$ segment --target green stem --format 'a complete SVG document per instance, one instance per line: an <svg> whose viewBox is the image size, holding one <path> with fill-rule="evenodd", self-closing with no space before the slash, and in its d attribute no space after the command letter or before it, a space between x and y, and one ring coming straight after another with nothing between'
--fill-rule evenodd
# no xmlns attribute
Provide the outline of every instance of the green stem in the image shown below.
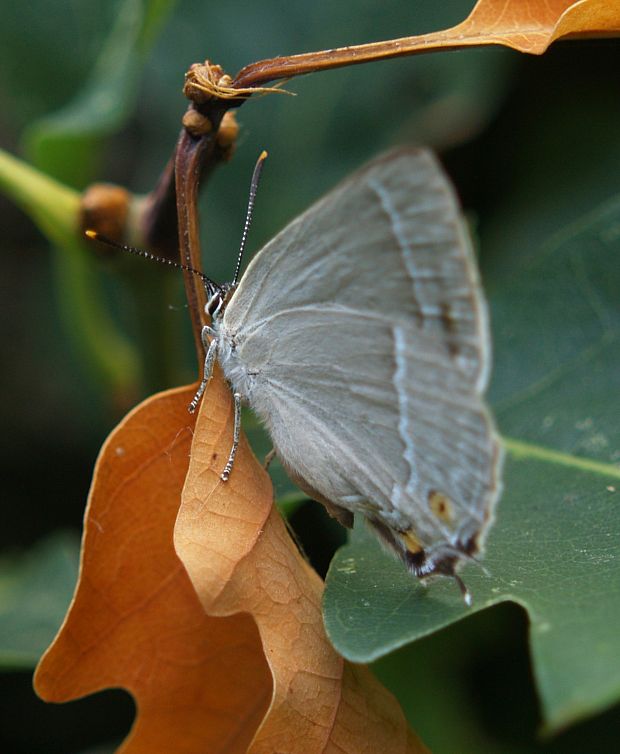
<svg viewBox="0 0 620 754"><path fill-rule="evenodd" d="M54 259L60 310L66 326L83 361L117 404L128 404L134 399L141 380L140 362L134 348L121 334L107 311L100 288L100 283L80 236L79 220L80 214L80 194L42 173L0 149L0 189L26 212L56 248Z"/></svg>

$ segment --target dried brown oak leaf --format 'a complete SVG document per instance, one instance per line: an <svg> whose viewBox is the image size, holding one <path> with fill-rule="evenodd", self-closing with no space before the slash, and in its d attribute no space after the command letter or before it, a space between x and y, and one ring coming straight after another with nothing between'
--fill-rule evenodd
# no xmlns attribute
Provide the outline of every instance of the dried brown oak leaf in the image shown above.
<svg viewBox="0 0 620 754"><path fill-rule="evenodd" d="M461 34L468 44L501 44L519 51L540 54L544 52L552 42L567 36L595 36L616 35L620 30L620 3L604 0L521 0L479 0L470 14L462 23L447 31L455 41Z"/></svg>
<svg viewBox="0 0 620 754"><path fill-rule="evenodd" d="M249 750L253 754L308 754L334 752L353 754L400 754L427 751L408 727L400 707L392 695L381 686L366 667L350 665L337 655L325 636L321 612L322 581L299 553L273 503L271 481L242 438L230 481L223 483L219 476L227 459L232 439L232 403L230 390L218 371L211 382L197 419L190 464L175 530L175 545L207 614L225 616L245 611L255 619L273 677L273 693L270 708Z"/></svg>
<svg viewBox="0 0 620 754"><path fill-rule="evenodd" d="M220 92L220 96L227 97L233 92L250 93L253 88L275 80L343 66L447 49L461 49L474 46L501 45L529 54L543 54L554 41L565 38L618 36L620 32L620 3L614 0L484 0L479 0L465 20L450 28L420 35L264 60L246 66L237 74L232 87ZM219 93L216 86L212 93Z"/></svg>
<svg viewBox="0 0 620 754"><path fill-rule="evenodd" d="M398 704L365 668L345 664L330 647L323 632L320 613L321 582L296 551L279 516L272 510L270 481L243 441L230 483L222 484L218 475L229 449L231 404L229 390L217 374L207 392L196 430L186 408L195 388L188 387L154 396L132 411L110 435L98 458L86 513L79 580L73 600L60 631L36 669L35 689L46 701L69 701L108 687L125 687L137 701L137 717L130 734L119 750L123 754L242 754L246 752L401 752L408 754L425 750L407 726ZM192 573L201 601L173 547L173 529L186 476L187 480L179 540L188 544L190 566L198 552L201 556Z"/></svg>
<svg viewBox="0 0 620 754"><path fill-rule="evenodd" d="M620 3L602 0L500 0L479 0L466 20L451 30L455 37L461 34L478 44L501 44L526 53L541 54L556 40L569 36L597 36L616 35L620 30Z"/></svg>
<svg viewBox="0 0 620 754"><path fill-rule="evenodd" d="M69 701L108 687L124 687L136 698L137 716L133 729L119 751L125 754L241 754L245 752L267 709L272 693L272 682L255 623L248 614L224 618L207 617L173 546L172 533L189 462L194 420L186 410L195 388L188 387L156 395L133 410L109 436L98 457L85 518L79 581L63 626L40 662L35 675L35 689L43 699L56 702Z"/></svg>

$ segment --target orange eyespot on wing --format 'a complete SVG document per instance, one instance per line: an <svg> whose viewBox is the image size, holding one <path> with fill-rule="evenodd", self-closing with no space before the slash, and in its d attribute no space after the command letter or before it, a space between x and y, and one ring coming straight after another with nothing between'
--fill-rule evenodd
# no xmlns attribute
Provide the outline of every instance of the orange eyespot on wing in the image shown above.
<svg viewBox="0 0 620 754"><path fill-rule="evenodd" d="M454 519L452 503L448 497L437 491L434 490L429 493L428 500L429 508L436 517L445 523L450 524L452 523Z"/></svg>

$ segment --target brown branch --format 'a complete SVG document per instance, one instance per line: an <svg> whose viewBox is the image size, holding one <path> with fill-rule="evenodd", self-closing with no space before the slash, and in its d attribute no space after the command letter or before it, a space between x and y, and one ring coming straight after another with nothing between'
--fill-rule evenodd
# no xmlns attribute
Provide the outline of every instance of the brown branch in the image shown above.
<svg viewBox="0 0 620 754"><path fill-rule="evenodd" d="M199 231L199 223L197 206L199 179L214 151L215 140L212 134L204 134L196 137L183 128L178 141L175 156L175 180L178 234L178 249L180 262L196 269L201 269L201 257ZM200 337L202 326L202 318L206 301L205 291L201 278L184 270L184 282L199 362L204 359L204 351Z"/></svg>
<svg viewBox="0 0 620 754"><path fill-rule="evenodd" d="M145 198L140 219L142 245L160 255L175 261L178 257L178 241L176 207L176 195L174 157L171 157L165 167L154 189Z"/></svg>
<svg viewBox="0 0 620 754"><path fill-rule="evenodd" d="M241 90L259 87L266 83L280 79L284 79L319 71L433 51L439 47L445 50L455 49L465 46L473 46L481 42L462 40L459 44L447 33L443 44L439 34L426 35L338 48L302 54L272 58L247 65L239 71L232 83L232 88Z"/></svg>
<svg viewBox="0 0 620 754"><path fill-rule="evenodd" d="M221 162L229 159L233 151L238 130L233 114L227 112L230 104L214 100L199 109L191 105L183 119L184 126L177 143L174 164L176 207L176 224L178 231L178 257L181 263L197 270L202 270L202 264L199 231L199 218L197 205L199 189L213 169ZM183 274L199 363L204 360L204 351L200 335L204 323L206 295L202 279L184 269Z"/></svg>

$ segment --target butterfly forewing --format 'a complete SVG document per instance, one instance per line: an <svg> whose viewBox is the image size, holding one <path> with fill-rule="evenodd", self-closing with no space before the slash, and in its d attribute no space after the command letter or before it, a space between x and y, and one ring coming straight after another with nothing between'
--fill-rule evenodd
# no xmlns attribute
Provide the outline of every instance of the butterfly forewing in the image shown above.
<svg viewBox="0 0 620 754"><path fill-rule="evenodd" d="M436 335L438 346L442 344L466 378L485 386L488 333L484 307L481 302L477 271L453 191L432 154L425 150L398 151L379 158L353 175L290 224L257 254L249 265L225 317L230 329L238 329L295 305L336 303L359 310L380 311L389 317L408 318L413 326Z"/></svg>

